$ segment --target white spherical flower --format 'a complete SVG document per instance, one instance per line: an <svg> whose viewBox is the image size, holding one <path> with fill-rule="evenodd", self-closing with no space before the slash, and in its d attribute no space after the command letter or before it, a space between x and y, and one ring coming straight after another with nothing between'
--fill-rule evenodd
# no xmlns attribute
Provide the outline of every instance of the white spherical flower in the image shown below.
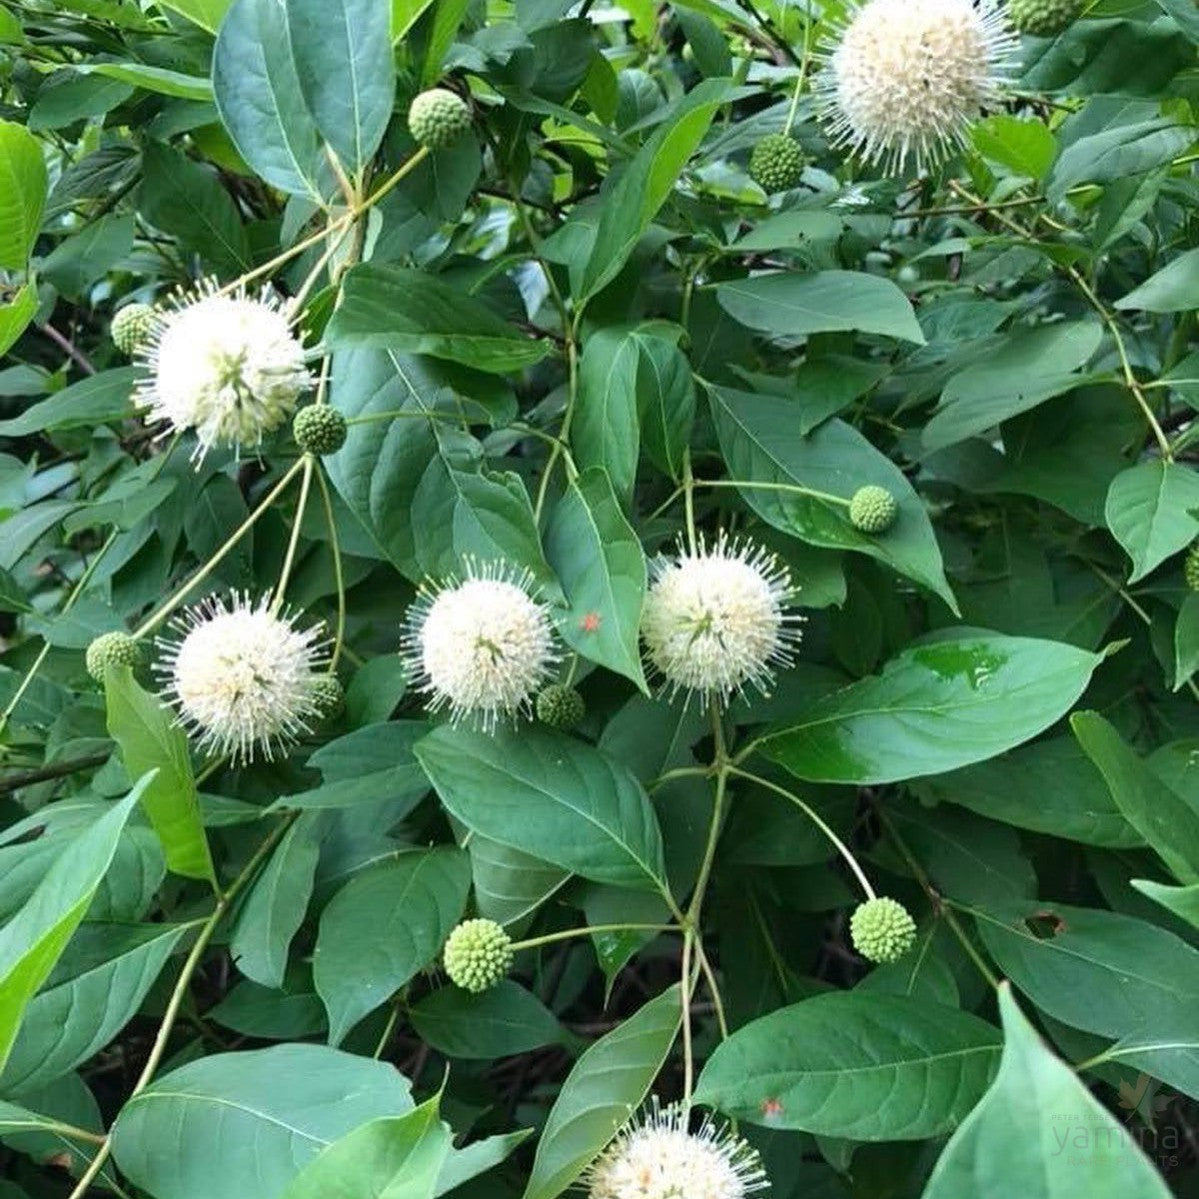
<svg viewBox="0 0 1199 1199"><path fill-rule="evenodd" d="M299 738L319 715L320 692L327 652L321 626L299 630L293 616L272 612L268 594L255 605L246 596L234 595L230 604L214 597L181 614L174 623L175 637L162 639L163 657L158 667L168 697L182 724L204 752L231 756L235 762L248 762L258 755L270 760L278 750Z"/></svg>
<svg viewBox="0 0 1199 1199"><path fill-rule="evenodd" d="M919 172L936 164L965 141L970 123L998 103L1008 59L1017 42L996 0L869 0L854 7L818 78L822 114L835 144L846 146L869 163L881 163L886 171L896 173L913 162Z"/></svg>
<svg viewBox="0 0 1199 1199"><path fill-rule="evenodd" d="M251 447L289 418L312 379L305 365L304 350L291 325L284 301L267 290L252 299L241 289L223 296L210 281L193 293L178 296L171 307L159 311L152 330L137 355L145 373L135 395L149 422L165 421L173 431L194 431L198 439L197 456L201 457L213 446Z"/></svg>
<svg viewBox="0 0 1199 1199"><path fill-rule="evenodd" d="M438 587L424 588L410 612L403 650L412 676L420 678L422 690L430 697L429 710L448 708L454 721L469 720L490 732L500 719L528 712L534 695L550 675L558 659L550 616L532 591L532 576L503 564L469 565L464 581L451 580Z"/></svg>
<svg viewBox="0 0 1199 1199"><path fill-rule="evenodd" d="M642 1121L622 1132L591 1167L587 1175L588 1199L739 1199L769 1187L758 1153L750 1145L707 1118L697 1132L689 1132L687 1114L677 1105L661 1111L655 1106Z"/></svg>
<svg viewBox="0 0 1199 1199"><path fill-rule="evenodd" d="M681 551L677 559L656 562L642 617L642 636L650 665L661 675L672 694L681 689L727 698L749 683L765 694L773 680L773 667L791 664L791 648L800 640L799 617L785 610L792 591L789 573L772 554L751 544L732 542L722 534L710 548L701 543L695 552Z"/></svg>

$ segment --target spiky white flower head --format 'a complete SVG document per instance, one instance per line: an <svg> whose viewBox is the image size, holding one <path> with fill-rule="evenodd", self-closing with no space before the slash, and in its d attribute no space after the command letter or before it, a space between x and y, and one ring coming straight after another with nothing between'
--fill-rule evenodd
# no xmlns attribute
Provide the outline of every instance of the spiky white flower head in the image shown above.
<svg viewBox="0 0 1199 1199"><path fill-rule="evenodd" d="M267 760L310 729L310 723L320 716L322 668L327 658L322 626L297 629L294 615L273 612L269 593L253 604L248 596L234 593L230 602L214 596L181 613L171 624L175 635L159 639L164 653L157 667L168 698L182 724L204 752L231 756L236 764L261 756Z"/></svg>
<svg viewBox="0 0 1199 1199"><path fill-rule="evenodd" d="M776 667L789 665L801 634L798 626L803 618L786 610L793 591L789 573L772 553L747 541L732 541L722 532L710 547L701 541L694 552L680 546L678 558L656 561L642 617L642 637L650 665L661 675L672 695L681 689L700 693L706 701L715 695L726 699L749 683L768 694Z"/></svg>
<svg viewBox="0 0 1199 1199"><path fill-rule="evenodd" d="M897 173L913 163L920 173L944 159L953 149L965 143L970 123L998 103L1009 58L1018 41L995 0L869 0L854 7L817 80L822 116L835 145L847 146L868 163L881 163L888 173Z"/></svg>
<svg viewBox="0 0 1199 1199"><path fill-rule="evenodd" d="M531 574L504 563L478 563L466 561L466 578L423 587L410 611L402 648L412 677L419 677L431 711L447 708L455 721L467 720L490 732L500 720L528 713L534 695L551 674L558 659L551 620L546 607L536 597Z"/></svg>
<svg viewBox="0 0 1199 1199"><path fill-rule="evenodd" d="M589 1199L739 1199L770 1187L757 1152L748 1143L732 1134L729 1129L706 1118L697 1132L689 1132L689 1119L684 1109L678 1105L659 1110L656 1102L645 1116L624 1129L590 1168L585 1180Z"/></svg>
<svg viewBox="0 0 1199 1199"><path fill-rule="evenodd" d="M216 283L208 280L192 292L178 294L170 305L157 311L153 327L138 349L137 359L145 372L134 398L146 413L146 422L166 421L172 431L194 431L198 439L197 457L202 457L212 446L252 447L291 416L302 393L311 383L301 343L293 331L286 302L267 289L252 298L242 287L227 295L219 294Z"/></svg>

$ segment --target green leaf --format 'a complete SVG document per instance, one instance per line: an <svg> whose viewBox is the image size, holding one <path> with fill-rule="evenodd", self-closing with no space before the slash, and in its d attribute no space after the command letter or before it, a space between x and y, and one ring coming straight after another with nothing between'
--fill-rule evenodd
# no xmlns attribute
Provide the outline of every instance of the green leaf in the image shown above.
<svg viewBox="0 0 1199 1199"><path fill-rule="evenodd" d="M239 972L263 986L278 990L283 984L290 944L303 921L311 895L320 851L320 819L306 813L295 821L276 847L247 895L237 919L230 945L230 951Z"/></svg>
<svg viewBox="0 0 1199 1199"><path fill-rule="evenodd" d="M168 69L135 62L102 62L94 63L72 64L70 69L80 74L95 74L116 80L157 94L199 102L212 103L213 91L210 80Z"/></svg>
<svg viewBox="0 0 1199 1199"><path fill-rule="evenodd" d="M956 602L945 578L940 550L925 507L901 471L846 422L830 418L806 436L800 431L793 404L781 398L710 386L707 392L723 455L732 478L765 486L740 488L745 501L769 524L812 545L857 551L875 558L934 591L956 612ZM785 488L815 491L849 500L857 489L866 484L881 485L891 492L898 504L897 524L884 535L875 537L859 532L849 522L845 505Z"/></svg>
<svg viewBox="0 0 1199 1199"><path fill-rule="evenodd" d="M721 307L738 322L761 333L787 337L834 331L852 331L888 336L920 344L926 340L905 293L889 280L860 272L833 270L808 273L778 272L720 284L715 291Z"/></svg>
<svg viewBox="0 0 1199 1199"><path fill-rule="evenodd" d="M1176 618L1174 632L1174 670L1173 689L1178 692L1199 668L1199 594L1191 593L1185 597Z"/></svg>
<svg viewBox="0 0 1199 1199"><path fill-rule="evenodd" d="M178 13L210 33L216 34L232 0L161 0L164 7Z"/></svg>
<svg viewBox="0 0 1199 1199"><path fill-rule="evenodd" d="M604 470L622 505L629 507L637 470L640 446L640 424L638 414L637 382L641 355L638 342L630 330L615 328L600 330L586 340L578 367L578 394L571 429L571 443L580 469L594 468Z"/></svg>
<svg viewBox="0 0 1199 1199"><path fill-rule="evenodd" d="M696 392L689 360L673 341L639 330L633 334L640 350L636 390L645 452L658 468L677 481L682 477L684 455L689 446L696 413Z"/></svg>
<svg viewBox="0 0 1199 1199"><path fill-rule="evenodd" d="M425 354L462 363L478 370L502 373L534 365L553 349L548 339L526 337L500 317L490 307L456 287L430 274L401 267L368 263L355 267L344 277L339 303L326 330L326 340L332 347L371 346L407 354Z"/></svg>
<svg viewBox="0 0 1199 1199"><path fill-rule="evenodd" d="M1181 887L1168 886L1152 880L1138 879L1130 879L1130 885L1195 928L1199 930L1199 883Z"/></svg>
<svg viewBox="0 0 1199 1199"><path fill-rule="evenodd" d="M404 1115L371 1121L332 1143L297 1176L283 1193L283 1199L433 1199L439 1175L451 1149L450 1129L438 1119L438 1098L434 1098Z"/></svg>
<svg viewBox="0 0 1199 1199"><path fill-rule="evenodd" d="M139 208L148 221L164 232L175 235L185 247L230 274L237 274L249 269L252 263L248 239L236 206L214 172L194 162L162 143L148 142L143 151L143 178Z"/></svg>
<svg viewBox="0 0 1199 1199"><path fill-rule="evenodd" d="M532 1130L522 1129L509 1133L492 1136L472 1143L460 1149L453 1149L446 1161L438 1180L436 1194L440 1196L449 1193L466 1182L502 1163L527 1139Z"/></svg>
<svg viewBox="0 0 1199 1199"><path fill-rule="evenodd" d="M355 875L337 894L322 913L313 960L315 986L329 1013L330 1044L339 1044L351 1028L434 960L463 913L470 883L467 855L450 846L406 852Z"/></svg>
<svg viewBox="0 0 1199 1199"><path fill-rule="evenodd" d="M1109 528L1131 558L1134 568L1128 582L1134 582L1148 574L1167 558L1185 548L1199 532L1199 473L1182 464L1156 459L1142 462L1121 472L1112 480L1106 500L1105 517Z"/></svg>
<svg viewBox="0 0 1199 1199"><path fill-rule="evenodd" d="M29 1002L50 975L87 910L115 854L120 835L131 812L152 780L143 776L128 795L77 836L52 863L29 898L0 931L0 1069L4 1066L12 1049Z"/></svg>
<svg viewBox="0 0 1199 1199"><path fill-rule="evenodd" d="M404 1114L413 1108L408 1082L389 1064L315 1045L291 1044L253 1051L213 1054L165 1074L125 1104L112 1128L113 1157L124 1175L157 1199L227 1199L232 1192L263 1199L281 1199L294 1177L329 1145L368 1122Z"/></svg>
<svg viewBox="0 0 1199 1199"><path fill-rule="evenodd" d="M266 182L286 192L319 199L323 192L320 141L317 127L304 102L292 49L286 11L280 0L233 0L220 26L213 55L212 78L216 105L223 123L240 155Z"/></svg>
<svg viewBox="0 0 1199 1199"><path fill-rule="evenodd" d="M188 927L184 925L114 925L82 923L49 987L29 1001L21 1027L0 1077L0 1088L5 1094L26 1093L66 1074L108 1045L134 1016ZM68 979L57 980L63 966L70 966Z"/></svg>
<svg viewBox="0 0 1199 1199"><path fill-rule="evenodd" d="M937 776L919 785L921 796L927 794L942 802L960 804L979 814L1036 832L1099 846L1125 848L1142 846L1143 838L1127 822L1111 795L1103 777L1071 735L1042 739L976 765Z"/></svg>
<svg viewBox="0 0 1199 1199"><path fill-rule="evenodd" d="M523 1053L562 1041L565 1033L557 1018L536 996L512 980L505 979L487 991L474 995L455 986L444 986L430 993L409 1010L409 1018L418 1035L437 1051L451 1057L467 1059L488 1059Z"/></svg>
<svg viewBox="0 0 1199 1199"><path fill-rule="evenodd" d="M1063 151L1053 169L1046 190L1051 203L1062 203L1070 189L1085 183L1118 184L1168 164L1188 147L1193 140L1190 130L1169 120L1156 118L1105 128L1071 142Z"/></svg>
<svg viewBox="0 0 1199 1199"><path fill-rule="evenodd" d="M522 920L560 889L571 876L568 872L514 848L472 832L466 847L470 855L476 906L480 915L506 925Z"/></svg>
<svg viewBox="0 0 1199 1199"><path fill-rule="evenodd" d="M486 837L593 880L638 888L665 886L661 836L654 811L639 783L622 765L570 736L540 728L525 728L488 735L461 727L441 726L416 745L416 754L446 808L457 820Z"/></svg>
<svg viewBox="0 0 1199 1199"><path fill-rule="evenodd" d="M1185 251L1172 259L1167 265L1114 303L1114 308L1140 310L1162 313L1188 310L1194 306L1194 299L1199 287L1199 248Z"/></svg>
<svg viewBox="0 0 1199 1199"><path fill-rule="evenodd" d="M966 633L931 641L907 649L888 662L882 672L813 702L786 728L771 730L757 745L763 753L801 779L874 785L934 774L988 759L1033 737L1063 716L1083 692L1102 657L1069 645L1037 639Z"/></svg>
<svg viewBox="0 0 1199 1199"><path fill-rule="evenodd" d="M1199 812L1165 782L1131 749L1112 725L1096 712L1077 712L1070 718L1071 727L1084 750L1103 774L1113 799L1128 822L1156 851L1174 875L1183 883L1199 882Z"/></svg>
<svg viewBox="0 0 1199 1199"><path fill-rule="evenodd" d="M187 877L210 880L215 887L216 877L202 822L195 780L192 771L185 732L175 724L171 710L139 686L128 668L120 667L107 671L105 687L109 732L120 748L128 776L138 778L152 770L156 772L141 792L143 807L163 845L169 869Z"/></svg>
<svg viewBox="0 0 1199 1199"><path fill-rule="evenodd" d="M0 268L18 271L25 270L41 225L48 187L47 176L40 142L22 126L8 121L0 121Z"/></svg>
<svg viewBox="0 0 1199 1199"><path fill-rule="evenodd" d="M66 430L81 427L92 427L112 421L128 419L133 413L131 395L135 380L135 368L125 367L98 373L74 383L44 400L29 407L15 417L0 422L0 436L19 437L45 430Z"/></svg>
<svg viewBox="0 0 1199 1199"><path fill-rule="evenodd" d="M1199 996L1199 952L1177 936L1146 921L1113 912L1033 902L1024 905L986 911L972 908L982 940L1004 974L1046 1014L1074 1027L1108 1038L1121 1038L1149 1031L1194 1028L1194 1013ZM1172 1075L1167 1058L1154 1071L1169 1084ZM1187 1086L1194 1073L1184 1061L1180 1085Z"/></svg>
<svg viewBox="0 0 1199 1199"><path fill-rule="evenodd" d="M924 429L922 440L927 450L941 449L982 433L1013 416L1088 381L1087 376L1074 373L1094 355L1102 339L1102 327L1098 321L1086 320L1071 322L1058 322L1013 332L987 356L949 377L938 408Z"/></svg>
<svg viewBox="0 0 1199 1199"><path fill-rule="evenodd" d="M1071 1069L1052 1055L1018 1007L1008 985L1000 987L999 1006L1004 1032L1004 1046L995 1082L945 1146L921 1199L959 1199L965 1195L1020 1195L1027 1199L1062 1199L1066 1196L1086 1195L1092 1199L1167 1199L1171 1193L1129 1133L1127 1127L1095 1100Z"/></svg>
<svg viewBox="0 0 1199 1199"><path fill-rule="evenodd" d="M1038 120L1021 119L1004 114L997 114L975 124L971 130L975 147L984 157L1013 173L1034 180L1039 180L1046 174L1057 152L1056 140L1048 128Z"/></svg>
<svg viewBox="0 0 1199 1199"><path fill-rule="evenodd" d="M64 295L78 298L92 284L102 279L132 252L136 220L132 213L117 214L112 213L90 222L76 233L62 239L42 261L40 268L41 277L50 282Z"/></svg>
<svg viewBox="0 0 1199 1199"><path fill-rule="evenodd" d="M302 92L317 127L348 172L356 174L368 164L378 148L391 115L395 92L395 71L390 39L391 7L389 0L285 0L293 54Z"/></svg>
<svg viewBox="0 0 1199 1199"><path fill-rule="evenodd" d="M562 639L582 656L632 680L643 692L648 692L638 650L641 613L646 587L646 565L641 543L625 517L605 470L592 466L571 482L554 510L545 535L546 554L561 583L569 607L555 613Z"/></svg>
<svg viewBox="0 0 1199 1199"><path fill-rule="evenodd" d="M583 302L615 279L637 243L667 199L685 167L705 135L718 108L737 94L727 80L704 80L687 92L672 108L614 183L606 188L595 238L577 287L576 302Z"/></svg>
<svg viewBox="0 0 1199 1199"><path fill-rule="evenodd" d="M560 1090L543 1128L532 1171L522 1199L555 1199L569 1188L640 1106L670 1051L680 1026L681 1012L679 988L676 984L662 993L587 1049L577 1061Z"/></svg>
<svg viewBox="0 0 1199 1199"><path fill-rule="evenodd" d="M918 999L853 990L820 995L750 1022L717 1047L700 1076L695 1101L752 1123L867 1141L920 1139L940 1135L958 1124L986 1089L998 1060L999 1031L971 1014Z"/></svg>

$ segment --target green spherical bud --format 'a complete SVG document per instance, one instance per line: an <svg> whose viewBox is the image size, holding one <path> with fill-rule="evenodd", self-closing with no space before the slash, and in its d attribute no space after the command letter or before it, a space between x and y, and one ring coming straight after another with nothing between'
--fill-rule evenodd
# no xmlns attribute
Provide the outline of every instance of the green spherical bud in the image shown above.
<svg viewBox="0 0 1199 1199"><path fill-rule="evenodd" d="M293 434L298 447L305 452L322 456L334 454L344 445L348 432L346 420L342 413L326 404L311 404L299 409L293 421Z"/></svg>
<svg viewBox="0 0 1199 1199"><path fill-rule="evenodd" d="M771 134L762 138L752 150L749 165L749 176L768 194L786 191L798 185L802 177L804 162L803 153L798 142L784 134Z"/></svg>
<svg viewBox="0 0 1199 1199"><path fill-rule="evenodd" d="M1190 548L1184 561L1183 572L1186 585L1191 591L1199 592L1199 543Z"/></svg>
<svg viewBox="0 0 1199 1199"><path fill-rule="evenodd" d="M867 485L858 489L851 499L848 512L850 521L855 529L868 534L880 534L892 527L898 515L898 504L894 497L886 488L875 485Z"/></svg>
<svg viewBox="0 0 1199 1199"><path fill-rule="evenodd" d="M115 313L110 326L110 333L113 343L127 356L132 355L145 341L157 321L156 311L152 306L142 303L133 303L124 306Z"/></svg>
<svg viewBox="0 0 1199 1199"><path fill-rule="evenodd" d="M910 914L898 901L887 897L876 897L858 906L851 917L850 926L851 937L854 947L864 958L876 963L890 963L898 960L913 947L916 937L916 925Z"/></svg>
<svg viewBox="0 0 1199 1199"><path fill-rule="evenodd" d="M340 682L336 675L327 672L314 679L310 694L319 719L331 719L340 713L344 705L344 691Z"/></svg>
<svg viewBox="0 0 1199 1199"><path fill-rule="evenodd" d="M1018 31L1042 37L1050 37L1058 35L1074 22L1082 8L1081 0L1009 0L1008 15L1012 24Z"/></svg>
<svg viewBox="0 0 1199 1199"><path fill-rule="evenodd" d="M503 980L512 966L514 958L511 939L501 925L489 919L472 919L461 923L451 932L444 949L444 965L452 982L471 993L481 993Z"/></svg>
<svg viewBox="0 0 1199 1199"><path fill-rule="evenodd" d="M580 724L586 713L585 703L580 693L574 688L569 686L554 684L543 689L536 698L536 713L539 720L548 726L564 731L571 731Z"/></svg>
<svg viewBox="0 0 1199 1199"><path fill-rule="evenodd" d="M141 650L136 640L124 631L113 631L99 636L88 645L85 655L85 665L90 676L98 682L103 683L109 668L118 665L134 669L140 664L142 657Z"/></svg>
<svg viewBox="0 0 1199 1199"><path fill-rule="evenodd" d="M471 115L468 105L454 92L441 88L435 88L420 93L413 100L408 113L409 130L420 145L436 150L450 145L471 127Z"/></svg>

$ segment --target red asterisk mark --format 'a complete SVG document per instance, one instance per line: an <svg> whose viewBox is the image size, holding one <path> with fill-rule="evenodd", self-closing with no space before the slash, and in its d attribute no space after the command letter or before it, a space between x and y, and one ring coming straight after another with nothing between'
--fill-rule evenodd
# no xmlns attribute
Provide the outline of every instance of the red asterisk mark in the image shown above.
<svg viewBox="0 0 1199 1199"><path fill-rule="evenodd" d="M763 1100L760 1105L760 1109L763 1116L769 1118L775 1118L780 1117L783 1111L783 1105L777 1098L771 1097Z"/></svg>
<svg viewBox="0 0 1199 1199"><path fill-rule="evenodd" d="M592 611L586 613L580 621L580 627L583 632L593 633L598 631L602 622L602 618L599 613Z"/></svg>

